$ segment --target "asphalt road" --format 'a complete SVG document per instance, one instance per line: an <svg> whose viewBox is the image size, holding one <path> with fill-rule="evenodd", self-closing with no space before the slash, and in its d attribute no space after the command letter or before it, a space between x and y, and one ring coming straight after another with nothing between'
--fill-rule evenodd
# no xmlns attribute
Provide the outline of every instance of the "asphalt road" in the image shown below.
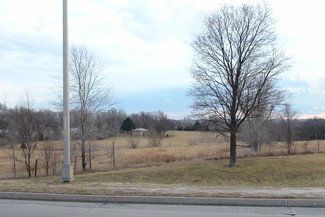
<svg viewBox="0 0 325 217"><path fill-rule="evenodd" d="M77 202L63 202L41 201L11 200L0 200L0 217L74 217L154 217L208 217L212 216L225 217L286 217L294 216L296 217L319 216L325 217L325 208L302 208L296 207L292 208L282 207L251 207L229 206L201 206L179 205L172 205L120 204L85 203Z"/></svg>

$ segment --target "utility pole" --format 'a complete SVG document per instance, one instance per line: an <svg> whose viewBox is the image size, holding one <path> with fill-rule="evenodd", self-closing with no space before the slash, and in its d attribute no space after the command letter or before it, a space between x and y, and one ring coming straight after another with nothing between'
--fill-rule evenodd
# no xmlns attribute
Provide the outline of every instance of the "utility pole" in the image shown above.
<svg viewBox="0 0 325 217"><path fill-rule="evenodd" d="M61 180L64 182L69 182L74 179L73 176L73 171L72 167L70 163L70 117L69 94L69 76L68 59L69 55L68 48L68 0L63 0L63 115L64 121L63 119L64 127L64 163L61 169Z"/></svg>

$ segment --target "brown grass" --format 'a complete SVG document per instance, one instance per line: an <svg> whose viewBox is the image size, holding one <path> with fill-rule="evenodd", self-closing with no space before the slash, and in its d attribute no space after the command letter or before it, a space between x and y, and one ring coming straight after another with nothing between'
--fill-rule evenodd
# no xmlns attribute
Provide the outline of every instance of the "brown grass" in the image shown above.
<svg viewBox="0 0 325 217"><path fill-rule="evenodd" d="M248 157L238 159L239 166L231 168L224 166L228 163L228 159L220 160L206 160L183 162L159 166L142 168L129 168L115 171L81 174L76 175L76 179L69 184L65 184L60 181L58 176L35 178L28 179L0 180L0 191L13 192L43 192L69 194L92 194L115 195L150 195L197 196L240 197L245 196L252 197L272 197L291 198L292 196L283 188L321 188L325 187L325 154L307 154L305 155L274 156L268 157ZM266 193L266 195L256 192L251 194L256 189L272 191L275 187L279 193L273 194ZM297 193L295 197L324 197L321 193L311 196L314 194L307 194ZM220 189L232 189L236 188L232 193L228 193L217 190ZM242 194L240 192L241 189L250 192ZM195 193L195 189L200 189L200 192Z"/></svg>
<svg viewBox="0 0 325 217"><path fill-rule="evenodd" d="M185 161L189 161L195 159L213 159L211 158L223 159L229 157L229 148L228 139L211 132L198 132L168 131L168 137L163 139L161 147L150 147L148 140L145 136L137 136L138 142L138 148L133 150L128 142L129 135L124 134L108 139L95 141L91 141L92 153L92 171L105 171L112 170L112 144L115 143L116 169L132 167L143 167L159 165L176 162ZM243 147L241 142L239 142L238 152L238 156L269 155L280 155L286 153L286 149L283 143L276 143L262 146L261 153L255 153L252 149ZM0 149L0 178L9 178L13 177L12 162L9 149ZM318 152L318 141L301 142L297 141L294 145L293 149L295 153L314 153ZM71 148L76 147L72 152L71 160L73 166L76 155L77 174L81 172L81 162L79 148L76 141L71 143ZM37 158L39 162L38 176L46 175L42 165L41 149L36 151L34 162ZM26 174L23 164L17 162L17 177L24 177ZM62 141L53 142L57 153L62 157ZM325 141L320 141L319 146L321 151L325 151ZM22 160L21 152L17 144L16 152ZM57 166L60 167L62 158ZM59 174L59 167L56 174Z"/></svg>
<svg viewBox="0 0 325 217"><path fill-rule="evenodd" d="M239 167L231 168L226 166L228 162L226 159L222 160L205 160L186 162L181 162L170 165L166 165L154 167L142 168L132 168L116 171L92 174L84 174L77 176L76 184L89 183L144 183L170 185L176 184L188 186L196 185L201 186L245 187L259 187L263 188L268 187L274 188L291 187L325 187L325 161L324 154L308 154L306 155L272 156L270 157L248 157L238 159Z"/></svg>

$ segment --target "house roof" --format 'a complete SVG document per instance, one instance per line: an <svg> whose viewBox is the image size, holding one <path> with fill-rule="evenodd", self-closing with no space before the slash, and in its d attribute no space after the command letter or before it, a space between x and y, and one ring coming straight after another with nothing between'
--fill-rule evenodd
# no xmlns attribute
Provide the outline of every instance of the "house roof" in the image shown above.
<svg viewBox="0 0 325 217"><path fill-rule="evenodd" d="M144 132L149 131L147 129L143 128L137 128L131 131L134 132Z"/></svg>

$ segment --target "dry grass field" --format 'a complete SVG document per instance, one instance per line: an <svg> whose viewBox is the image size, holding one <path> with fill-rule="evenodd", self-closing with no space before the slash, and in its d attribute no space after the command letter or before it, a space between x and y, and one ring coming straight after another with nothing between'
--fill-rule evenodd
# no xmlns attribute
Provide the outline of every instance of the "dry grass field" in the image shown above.
<svg viewBox="0 0 325 217"><path fill-rule="evenodd" d="M161 147L151 147L147 137L145 136L132 136L124 134L104 140L90 141L92 171L109 171L123 168L138 167L144 167L162 165L169 163L187 161L198 159L223 159L229 157L229 148L228 139L211 132L197 132L175 131L168 131L168 137L162 139ZM270 155L280 155L286 153L286 149L284 144L278 143L262 146L261 152L257 153L240 142L238 142L238 156ZM12 150L7 147L0 149L0 178L4 179L14 177L13 171ZM295 153L312 153L320 151L325 151L325 141L311 141L307 142L295 142L293 149ZM75 173L82 173L81 166L81 161L78 141L71 142L71 160L74 167L75 165ZM62 149L63 145L61 141L55 141L53 142L55 152L58 157L56 161L58 165L50 169L50 174L59 174L63 154ZM45 174L43 159L42 142L40 142L31 162L38 160L38 165L37 176L44 176ZM17 172L15 177L26 177L25 167L22 163L16 162L16 168ZM15 154L19 160L23 160L19 145L16 145ZM113 150L112 152L113 142L115 149L114 155L115 157L115 166L113 169ZM131 147L132 143L136 148ZM89 162L87 166L89 169Z"/></svg>
<svg viewBox="0 0 325 217"><path fill-rule="evenodd" d="M75 174L75 180L69 183L63 183L58 176L37 177L16 179L0 180L0 192L29 192L69 194L84 194L129 196L133 195L150 196L176 196L221 197L284 198L305 198L324 199L325 175L325 153L320 154L312 154L279 156L257 157L247 157L238 159L238 167L227 167L228 159L216 160L203 160L180 162L158 166L139 168L127 168L104 172Z"/></svg>

